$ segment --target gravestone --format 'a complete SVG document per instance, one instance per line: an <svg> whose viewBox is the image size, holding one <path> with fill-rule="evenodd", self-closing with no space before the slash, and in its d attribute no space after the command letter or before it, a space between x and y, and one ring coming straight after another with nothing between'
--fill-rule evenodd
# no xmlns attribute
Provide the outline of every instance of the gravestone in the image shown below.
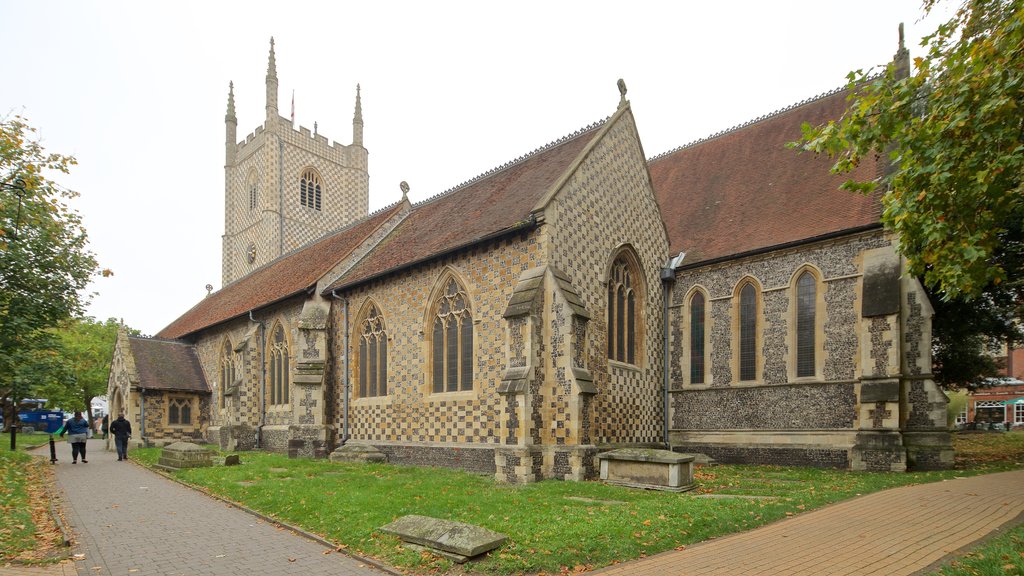
<svg viewBox="0 0 1024 576"><path fill-rule="evenodd" d="M174 471L186 468L205 467L212 466L212 455L210 451L196 444L185 442L175 442L163 448L157 467L169 471Z"/></svg>
<svg viewBox="0 0 1024 576"><path fill-rule="evenodd" d="M694 455L676 453L668 450L629 448L597 454L600 461L600 479L606 483L630 487L680 492L693 489L695 485L693 471Z"/></svg>
<svg viewBox="0 0 1024 576"><path fill-rule="evenodd" d="M371 445L357 444L350 443L339 447L330 454L329 459L335 462L387 462L387 456Z"/></svg>
<svg viewBox="0 0 1024 576"><path fill-rule="evenodd" d="M455 562L462 563L474 557L499 547L507 541L507 536L482 527L455 521L440 519L417 515L406 515L380 528L382 532L398 536L403 542L426 547Z"/></svg>

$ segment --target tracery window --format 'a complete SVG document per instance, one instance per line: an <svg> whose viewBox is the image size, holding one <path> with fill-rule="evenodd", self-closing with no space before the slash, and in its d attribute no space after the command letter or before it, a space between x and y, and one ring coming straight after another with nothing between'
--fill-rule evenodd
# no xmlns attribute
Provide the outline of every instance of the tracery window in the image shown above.
<svg viewBox="0 0 1024 576"><path fill-rule="evenodd" d="M220 377L221 381L220 390L220 408L226 407L226 393L229 387L233 385L236 377L235 366L233 355L233 349L229 340L225 339L222 348L220 366Z"/></svg>
<svg viewBox="0 0 1024 576"><path fill-rule="evenodd" d="M449 278L441 295L435 302L432 324L432 377L434 393L471 390L473 382L473 321L467 294L454 278Z"/></svg>
<svg viewBox="0 0 1024 576"><path fill-rule="evenodd" d="M608 357L613 360L630 364L636 364L636 351L638 347L638 288L639 274L624 253L614 260L608 284Z"/></svg>
<svg viewBox="0 0 1024 576"><path fill-rule="evenodd" d="M359 349L359 397L387 396L387 334L384 320L375 305L371 305L366 317L361 323Z"/></svg>
<svg viewBox="0 0 1024 576"><path fill-rule="evenodd" d="M740 291L739 316L739 373L741 381L755 380L757 375L756 337L757 329L757 319L758 311L756 290L753 284L747 282Z"/></svg>
<svg viewBox="0 0 1024 576"><path fill-rule="evenodd" d="M705 382L705 298L702 292L696 291L690 299L690 338L689 347L690 369L690 384L701 384Z"/></svg>
<svg viewBox="0 0 1024 576"><path fill-rule="evenodd" d="M183 397L168 397L168 404L167 421L168 425L183 426L192 424L192 403L191 398Z"/></svg>
<svg viewBox="0 0 1024 576"><path fill-rule="evenodd" d="M799 275L796 285L797 316L796 329L797 377L814 376L816 372L815 363L816 306L816 279L808 270Z"/></svg>
<svg viewBox="0 0 1024 576"><path fill-rule="evenodd" d="M311 168L307 168L301 175L300 184L300 204L305 207L319 211L321 210L322 186L320 178L316 171Z"/></svg>
<svg viewBox="0 0 1024 576"><path fill-rule="evenodd" d="M268 381L269 379L269 404L274 405L288 404L289 400L289 349L284 329L281 324L276 324L270 337Z"/></svg>

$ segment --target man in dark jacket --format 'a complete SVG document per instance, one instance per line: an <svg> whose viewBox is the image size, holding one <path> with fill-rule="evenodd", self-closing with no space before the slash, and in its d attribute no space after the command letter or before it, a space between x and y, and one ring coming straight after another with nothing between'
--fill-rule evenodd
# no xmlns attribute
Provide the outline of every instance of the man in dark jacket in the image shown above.
<svg viewBox="0 0 1024 576"><path fill-rule="evenodd" d="M120 413L118 417L110 426L109 431L114 435L115 443L118 454L118 461L127 460L127 449L128 439L131 437L132 431L130 423L124 418L124 414Z"/></svg>
<svg viewBox="0 0 1024 576"><path fill-rule="evenodd" d="M86 441L88 436L89 424L87 420L83 418L80 411L76 411L73 418L69 419L63 427L60 436L68 435L68 440L71 444L72 448L73 464L77 464L78 458L80 454L83 463L87 463L86 456Z"/></svg>

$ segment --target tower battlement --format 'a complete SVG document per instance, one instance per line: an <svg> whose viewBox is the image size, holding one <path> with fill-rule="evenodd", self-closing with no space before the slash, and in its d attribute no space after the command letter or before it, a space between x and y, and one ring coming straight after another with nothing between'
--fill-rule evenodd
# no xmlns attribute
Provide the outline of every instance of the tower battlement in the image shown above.
<svg viewBox="0 0 1024 576"><path fill-rule="evenodd" d="M304 126L296 126L277 111L278 84L273 39L271 44L266 82L266 116L263 123L241 140L237 140L233 85L229 88L228 111L226 115L225 208L225 232L222 238L222 282L226 284L291 251L302 247L331 232L367 215L369 202L368 153L362 145L363 124L359 88L357 84L353 122L352 144L342 144Z"/></svg>

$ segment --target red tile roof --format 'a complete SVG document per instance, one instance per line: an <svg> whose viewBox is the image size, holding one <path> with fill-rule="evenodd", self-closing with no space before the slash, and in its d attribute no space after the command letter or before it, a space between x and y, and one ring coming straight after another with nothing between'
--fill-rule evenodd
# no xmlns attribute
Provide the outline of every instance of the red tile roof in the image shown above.
<svg viewBox="0 0 1024 576"><path fill-rule="evenodd" d="M842 90L794 107L741 127L657 157L648 162L652 181L669 237L671 255L686 251L685 264L711 260L877 224L880 216L879 195L865 196L837 189L847 178L867 180L879 176L879 161L867 160L848 177L829 174L831 162L826 158L785 148L785 143L800 139L802 122L818 124L840 117L845 108L847 91Z"/></svg>
<svg viewBox="0 0 1024 576"><path fill-rule="evenodd" d="M176 339L225 321L245 314L250 311L314 288L318 280L365 240L377 228L402 207L400 202L336 232L310 245L279 258L208 296L157 334L161 338Z"/></svg>
<svg viewBox="0 0 1024 576"><path fill-rule="evenodd" d="M459 248L469 246L493 236L532 225L531 211L573 163L598 132L603 123L598 123L580 132L441 195L414 206L412 212L371 253L327 290L348 287L381 275L401 269Z"/></svg>
<svg viewBox="0 0 1024 576"><path fill-rule="evenodd" d="M128 336L128 339L139 380L138 387L150 390L154 389L211 393L193 346L185 342Z"/></svg>

